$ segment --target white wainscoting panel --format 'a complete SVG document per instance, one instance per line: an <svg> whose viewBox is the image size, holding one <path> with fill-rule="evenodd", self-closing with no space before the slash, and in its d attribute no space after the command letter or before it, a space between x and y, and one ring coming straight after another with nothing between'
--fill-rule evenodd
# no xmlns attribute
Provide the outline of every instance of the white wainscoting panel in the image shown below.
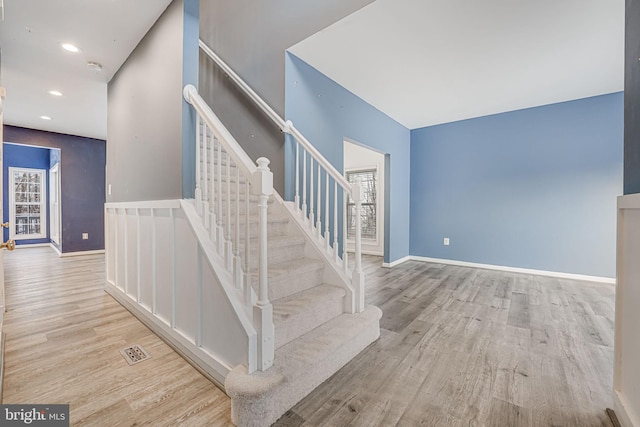
<svg viewBox="0 0 640 427"><path fill-rule="evenodd" d="M640 427L640 335L639 331L640 323L640 194L620 196L618 200L617 274L614 367L614 409L619 420L624 427Z"/></svg>
<svg viewBox="0 0 640 427"><path fill-rule="evenodd" d="M231 277L221 268L222 264L205 229L197 219L194 206L187 201L171 200L133 203L110 203L105 205L107 280L106 290L153 330L219 385L223 384L228 371L238 364L248 364L255 355L256 335L249 313L244 309L239 291L231 285Z"/></svg>

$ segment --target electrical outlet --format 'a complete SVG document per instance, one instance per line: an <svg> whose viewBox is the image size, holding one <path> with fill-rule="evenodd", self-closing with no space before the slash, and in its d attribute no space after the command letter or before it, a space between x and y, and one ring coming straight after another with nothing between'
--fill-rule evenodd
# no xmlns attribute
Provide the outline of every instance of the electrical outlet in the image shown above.
<svg viewBox="0 0 640 427"><path fill-rule="evenodd" d="M88 240L89 238L89 234L87 233L82 233L82 239L84 240Z"/></svg>
<svg viewBox="0 0 640 427"><path fill-rule="evenodd" d="M108 195L111 195L112 191L112 187L111 184L108 184Z"/></svg>
<svg viewBox="0 0 640 427"><path fill-rule="evenodd" d="M443 245L448 246L450 245L450 239L446 237L443 240Z"/></svg>

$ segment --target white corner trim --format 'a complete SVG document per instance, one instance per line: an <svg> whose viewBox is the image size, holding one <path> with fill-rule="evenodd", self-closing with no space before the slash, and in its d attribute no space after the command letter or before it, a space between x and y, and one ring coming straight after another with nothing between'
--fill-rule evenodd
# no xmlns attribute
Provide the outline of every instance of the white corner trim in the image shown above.
<svg viewBox="0 0 640 427"><path fill-rule="evenodd" d="M391 262L392 263L384 263L383 261L382 267L387 268L391 268L408 261L412 260L414 258L411 256L406 256L402 258L401 258Z"/></svg>
<svg viewBox="0 0 640 427"><path fill-rule="evenodd" d="M82 251L62 253L61 252L60 257L69 257L80 256L89 255L104 254L105 250L103 249L101 250L96 250Z"/></svg>
<svg viewBox="0 0 640 427"><path fill-rule="evenodd" d="M611 284L616 284L616 278L593 276L579 274L549 271L523 268L503 266L494 265L452 260L433 258L418 256L408 256L411 260L435 263L460 266L510 272L537 275L560 278Z"/></svg>
<svg viewBox="0 0 640 427"><path fill-rule="evenodd" d="M614 401L613 408L616 416L623 427L640 427L640 419L636 418L629 410L630 408L626 401L625 397L617 390L614 390Z"/></svg>
<svg viewBox="0 0 640 427"><path fill-rule="evenodd" d="M60 257L62 256L62 252L58 249L58 247L52 243L49 243L49 245L58 255L58 257Z"/></svg>

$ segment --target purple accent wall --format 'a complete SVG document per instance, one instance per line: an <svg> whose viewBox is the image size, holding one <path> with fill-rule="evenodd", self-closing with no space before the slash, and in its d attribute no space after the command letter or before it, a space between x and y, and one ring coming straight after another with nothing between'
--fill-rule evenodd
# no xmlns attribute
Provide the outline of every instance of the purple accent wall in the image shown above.
<svg viewBox="0 0 640 427"><path fill-rule="evenodd" d="M62 253L104 249L104 220L106 141L96 139L42 131L5 125L4 130L4 136L5 142L60 149L61 204L62 242ZM82 233L89 233L89 240L82 240Z"/></svg>

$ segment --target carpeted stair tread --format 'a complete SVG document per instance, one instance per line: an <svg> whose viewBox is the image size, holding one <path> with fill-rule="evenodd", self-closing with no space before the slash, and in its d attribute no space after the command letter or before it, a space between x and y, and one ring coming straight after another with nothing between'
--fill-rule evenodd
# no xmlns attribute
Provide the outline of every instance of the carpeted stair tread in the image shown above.
<svg viewBox="0 0 640 427"><path fill-rule="evenodd" d="M360 314L342 314L323 324L297 339L282 347L275 352L275 361L274 365L279 372L286 373L299 373L306 370L311 366L331 357L335 350L344 345L359 334L361 330L369 324L380 319L382 315L381 310L374 306L369 306Z"/></svg>
<svg viewBox="0 0 640 427"><path fill-rule="evenodd" d="M238 365L230 371L225 380L225 390L232 400L232 420L236 425L247 426L269 426L285 412L337 371L367 346L379 337L379 320L382 314L378 307L368 306L361 314L343 314L325 323L276 350L274 364L268 371L247 374L246 366Z"/></svg>
<svg viewBox="0 0 640 427"><path fill-rule="evenodd" d="M323 284L302 291L277 300L273 301L273 317L275 329L275 344L277 348L308 332L342 313L343 299L346 293L345 288Z"/></svg>

